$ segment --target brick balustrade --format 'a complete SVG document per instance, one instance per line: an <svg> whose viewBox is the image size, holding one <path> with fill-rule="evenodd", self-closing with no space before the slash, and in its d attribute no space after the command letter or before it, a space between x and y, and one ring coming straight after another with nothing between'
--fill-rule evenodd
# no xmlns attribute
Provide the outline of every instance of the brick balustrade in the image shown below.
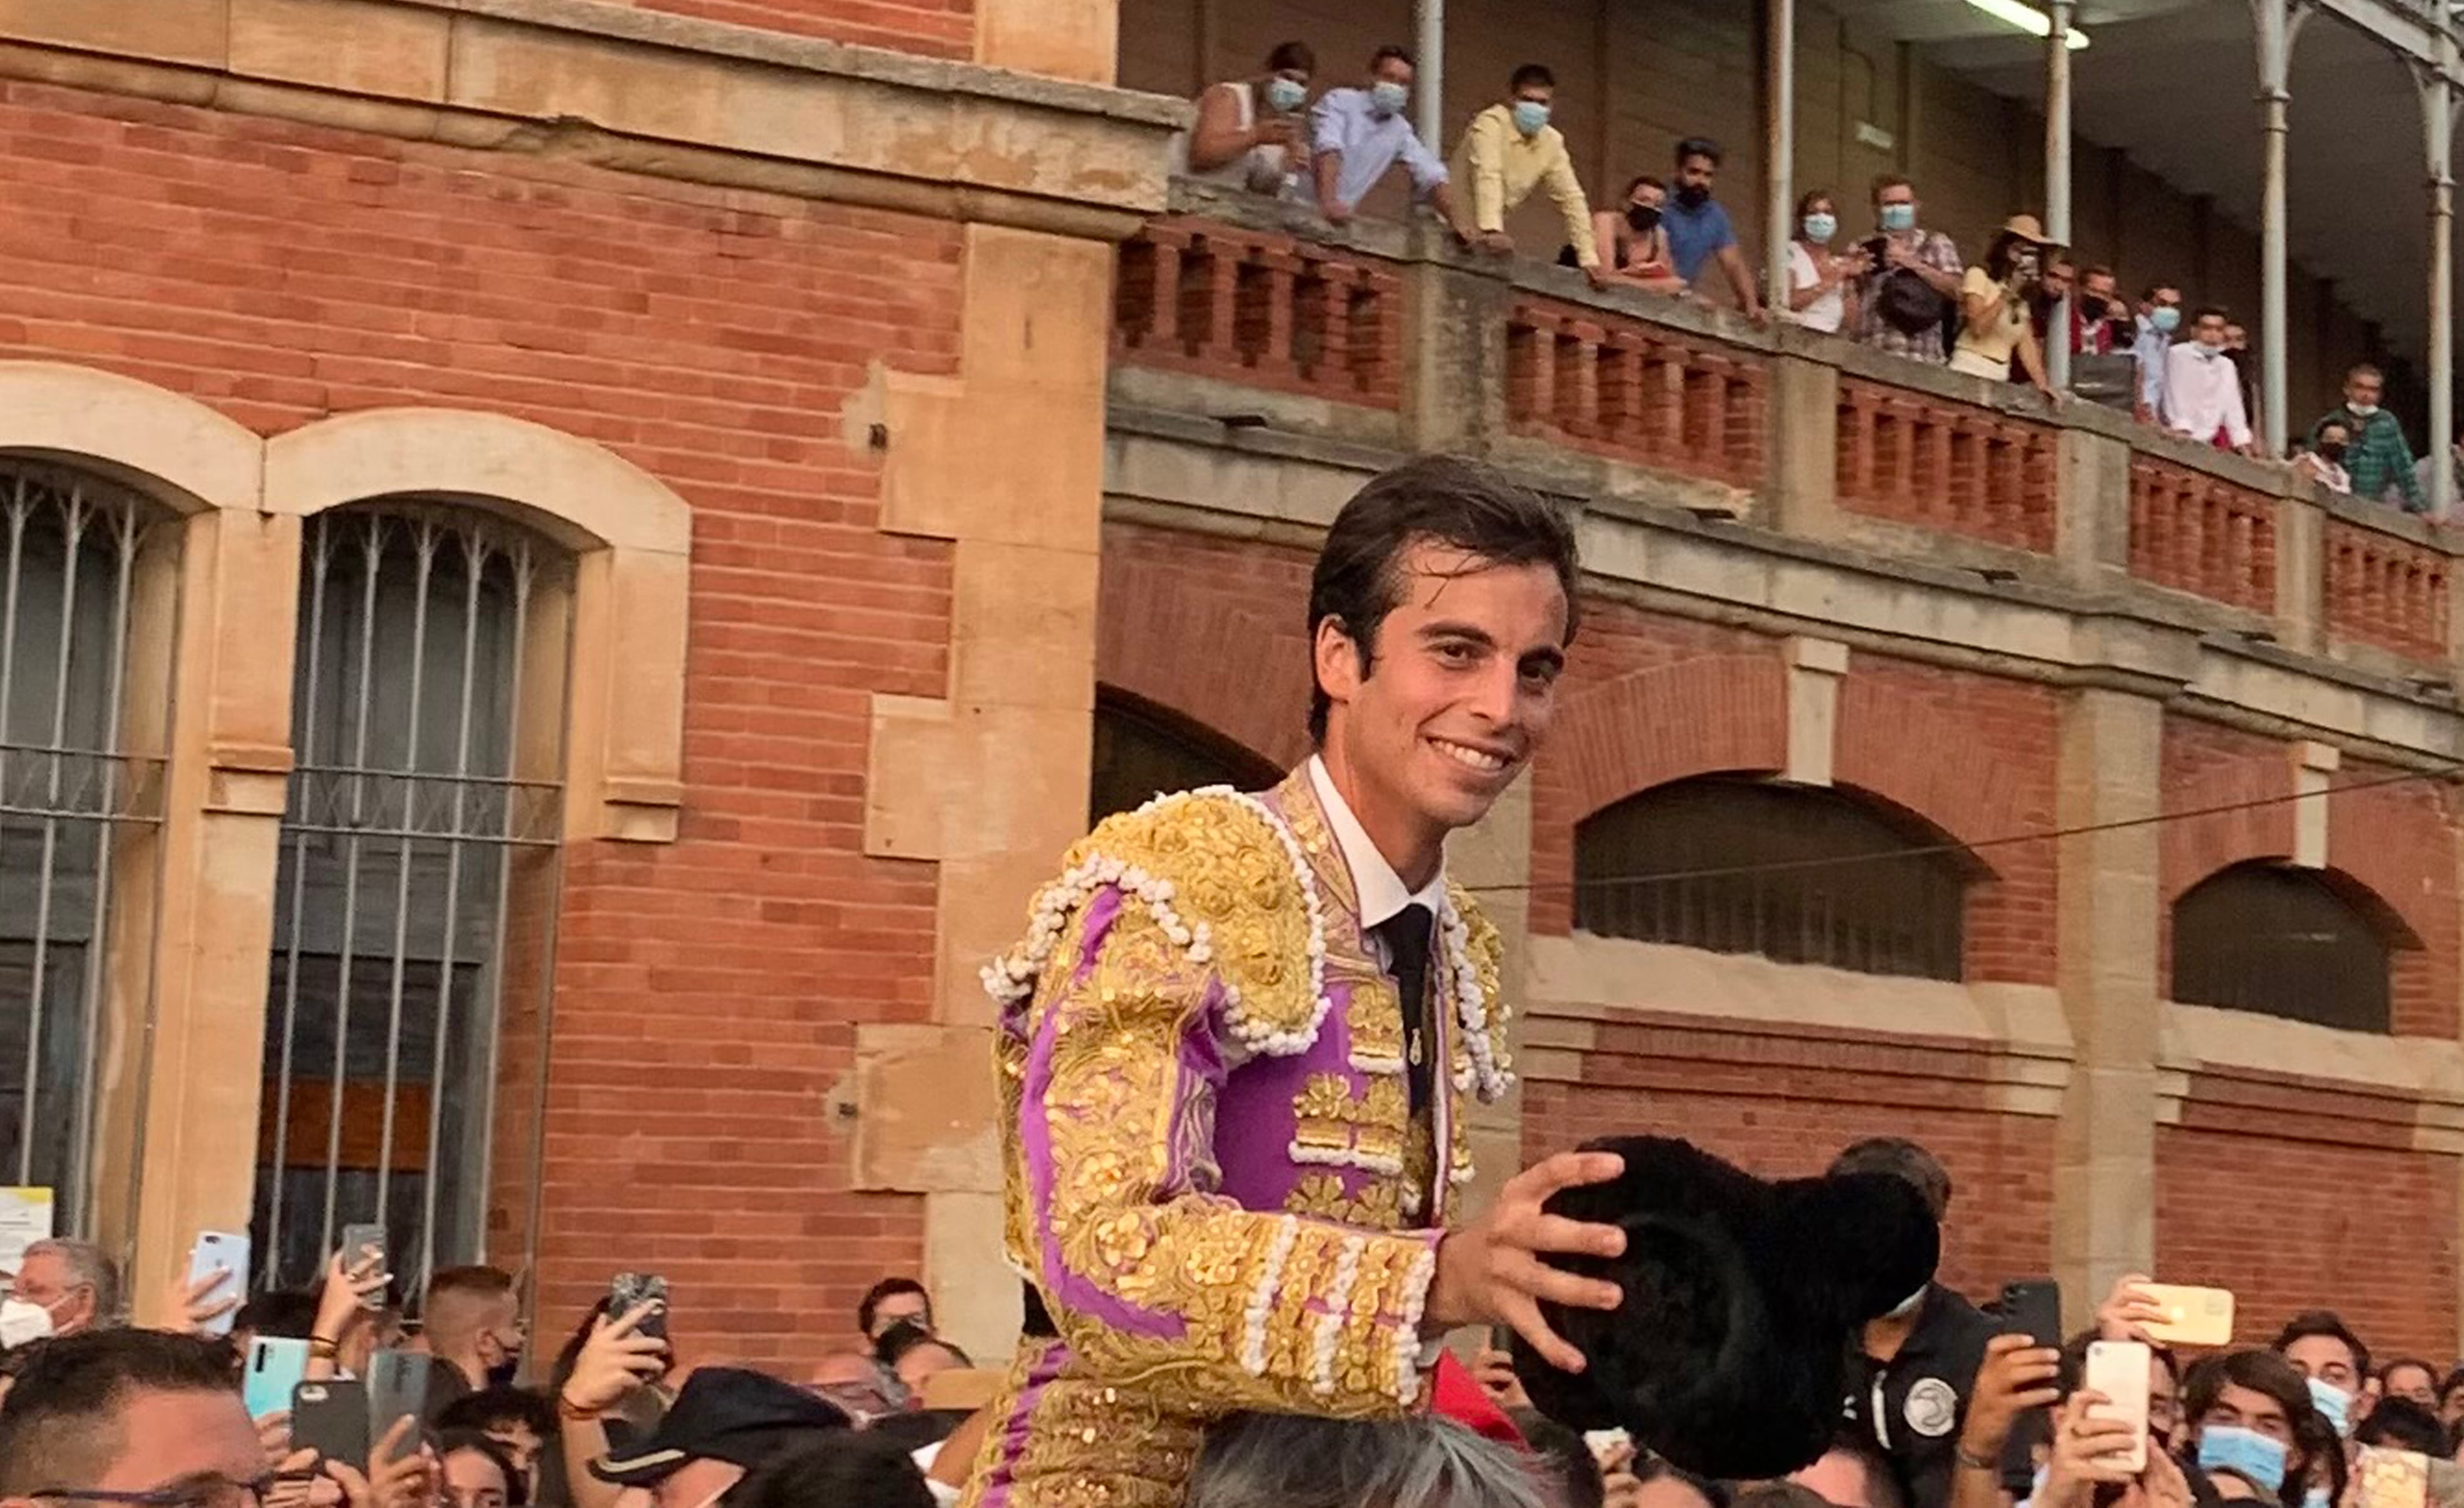
<svg viewBox="0 0 2464 1508"><path fill-rule="evenodd" d="M2325 615L2330 633L2419 659L2444 661L2449 655L2449 557L2445 553L2340 518L2330 517L2325 524Z"/></svg>
<svg viewBox="0 0 2464 1508"><path fill-rule="evenodd" d="M1540 297L1519 300L1508 319L1507 415L1511 429L1618 459L1752 489L1763 477L1767 370L1761 358L1622 316Z"/></svg>
<svg viewBox="0 0 2464 1508"><path fill-rule="evenodd" d="M2006 416L1983 407L1844 375L1839 382L1837 439L1837 490L1839 506L1858 512L2037 552L2050 552L2055 541L2057 494L2056 433L2051 426Z"/></svg>
<svg viewBox="0 0 2464 1508"><path fill-rule="evenodd" d="M2273 612L2276 601L2277 541L2276 500L2254 489L2227 481L2175 462L2135 453L2130 466L2129 572L2134 578L2262 613Z"/></svg>
<svg viewBox="0 0 2464 1508"><path fill-rule="evenodd" d="M1400 282L1391 269L1354 253L1281 234L1178 217L1153 223L1121 249L1115 291L1114 347L1121 361L1390 409L1399 405Z"/></svg>

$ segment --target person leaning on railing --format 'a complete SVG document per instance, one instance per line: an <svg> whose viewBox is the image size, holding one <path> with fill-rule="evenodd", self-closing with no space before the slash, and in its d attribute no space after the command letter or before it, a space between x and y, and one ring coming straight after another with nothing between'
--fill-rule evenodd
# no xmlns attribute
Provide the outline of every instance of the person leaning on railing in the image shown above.
<svg viewBox="0 0 2464 1508"><path fill-rule="evenodd" d="M1683 295L1687 284L1677 274L1669 250L1666 231L1661 225L1667 191L1663 180L1648 174L1638 176L1627 185L1621 208L1594 211L1594 241L1610 278L1617 283L1664 295ZM1559 251L1558 265L1571 268L1581 266L1575 248L1570 244Z"/></svg>
<svg viewBox="0 0 2464 1508"><path fill-rule="evenodd" d="M1446 168L1417 137L1403 113L1409 102L1415 65L1409 50L1391 44L1378 48L1371 58L1366 86L1332 89L1312 108L1310 138L1317 200L1328 222L1340 227L1351 219L1359 204L1394 165L1400 162L1412 178L1416 190L1450 227L1460 224Z"/></svg>
<svg viewBox="0 0 2464 1508"><path fill-rule="evenodd" d="M1312 50L1303 41L1285 41L1271 50L1259 76L1213 84L1198 98L1198 119L1184 144L1186 175L1198 180L1259 193L1276 194L1306 180L1309 163L1306 118L1302 115L1316 64Z"/></svg>
<svg viewBox="0 0 2464 1508"><path fill-rule="evenodd" d="M1476 115L1458 146L1450 172L1468 184L1471 222L1457 229L1465 241L1493 255L1512 255L1515 245L1504 227L1507 215L1536 189L1544 188L1560 212L1575 262L1595 288L1608 285L1595 241L1589 204L1561 133L1550 124L1556 82L1546 66L1527 62L1511 75L1507 98Z"/></svg>

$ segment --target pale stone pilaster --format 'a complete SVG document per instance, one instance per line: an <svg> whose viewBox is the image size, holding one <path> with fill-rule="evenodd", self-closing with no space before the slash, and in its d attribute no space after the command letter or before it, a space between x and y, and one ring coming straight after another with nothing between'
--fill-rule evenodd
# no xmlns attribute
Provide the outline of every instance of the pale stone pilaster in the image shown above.
<svg viewBox="0 0 2464 1508"><path fill-rule="evenodd" d="M2080 834L2058 841L2059 898L2057 912L2057 981L2074 1042L2075 1060L2058 1126L2055 1173L2054 1266L2074 1314L2085 1313L2123 1272L2148 1270L2154 1256L2154 1174L2158 1001L2159 828L2153 824ZM2093 688L2076 692L2063 710L2057 823L2065 829L2149 819L2160 810L2162 704L2147 697Z"/></svg>

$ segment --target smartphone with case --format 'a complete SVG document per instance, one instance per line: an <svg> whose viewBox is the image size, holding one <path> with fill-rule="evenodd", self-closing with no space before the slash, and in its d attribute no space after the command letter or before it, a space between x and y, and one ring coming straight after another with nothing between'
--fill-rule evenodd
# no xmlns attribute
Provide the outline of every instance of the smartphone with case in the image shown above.
<svg viewBox="0 0 2464 1508"><path fill-rule="evenodd" d="M340 1250L345 1273L357 1270L372 1257L375 1260L377 1273L385 1273L388 1261L387 1237L385 1226L376 1223L349 1224L343 1228ZM383 1308L384 1297L381 1289L363 1300L363 1308L373 1310Z"/></svg>
<svg viewBox="0 0 2464 1508"><path fill-rule="evenodd" d="M324 1380L299 1382L293 1393L291 1429L293 1448L316 1450L319 1460L341 1461L364 1472L369 1453L369 1403L366 1389L357 1381Z"/></svg>
<svg viewBox="0 0 2464 1508"><path fill-rule="evenodd" d="M303 1380L310 1357L308 1342L293 1338L260 1337L252 1342L243 1375L244 1402L253 1420L291 1409L295 1390Z"/></svg>
<svg viewBox="0 0 2464 1508"><path fill-rule="evenodd" d="M1998 1308L2006 1333L2031 1336L2040 1347L2058 1348L2064 1344L2061 1323L2061 1297L2058 1283L2049 1279L2007 1283Z"/></svg>
<svg viewBox="0 0 2464 1508"><path fill-rule="evenodd" d="M2092 1411L2099 1417L2129 1424L2134 1433L2133 1445L2127 1453L2109 1459L2135 1475L2146 1467L2149 1421L2151 1347L2145 1343L2096 1341L2087 1349L2082 1385L2107 1398Z"/></svg>
<svg viewBox="0 0 2464 1508"><path fill-rule="evenodd" d="M607 1310L611 1320L620 1318L647 1301L656 1301L657 1307L638 1323L636 1333L664 1341L669 1340L668 1314L669 1286L664 1277L656 1274L620 1273L611 1282Z"/></svg>
<svg viewBox="0 0 2464 1508"><path fill-rule="evenodd" d="M381 1441L405 1415L425 1420L434 1358L428 1354L382 1349L371 1356L366 1380L368 1439Z"/></svg>
<svg viewBox="0 0 2464 1508"><path fill-rule="evenodd" d="M201 1231L192 1246L187 1279L191 1290L217 1275L222 1281L200 1297L208 1301L228 1299L245 1300L250 1257L250 1239L246 1235ZM238 1307L235 1302L230 1309L199 1326L203 1333L226 1337L231 1333Z"/></svg>
<svg viewBox="0 0 2464 1508"><path fill-rule="evenodd" d="M2165 1321L2142 1325L2151 1342L2167 1346L2222 1347L2232 1343L2234 1322L2234 1296L2229 1289L2150 1283L2140 1286L2153 1303L2167 1311Z"/></svg>
<svg viewBox="0 0 2464 1508"><path fill-rule="evenodd" d="M2427 1508L2430 1464L2428 1456L2417 1453L2365 1446L2359 1453L2359 1508Z"/></svg>

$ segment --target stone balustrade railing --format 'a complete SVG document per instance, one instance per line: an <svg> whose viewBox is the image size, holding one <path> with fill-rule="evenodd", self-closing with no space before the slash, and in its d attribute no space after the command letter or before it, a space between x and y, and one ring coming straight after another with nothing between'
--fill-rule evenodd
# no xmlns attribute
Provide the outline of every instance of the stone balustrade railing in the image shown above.
<svg viewBox="0 0 2464 1508"><path fill-rule="evenodd" d="M1925 565L2145 598L2146 609L2408 679L2447 680L2464 613L2454 558L2464 539L2384 506L2331 498L2283 466L2232 456L2142 426L2125 414L1923 365L1791 326L1758 326L1698 303L1590 287L1573 271L1471 256L1431 223L1359 222L1332 231L1307 209L1180 186L1175 210L1123 249L1116 307L1114 397L1143 408L1193 408L1391 451L1443 448L1488 455L1572 497L1661 505Z"/></svg>

